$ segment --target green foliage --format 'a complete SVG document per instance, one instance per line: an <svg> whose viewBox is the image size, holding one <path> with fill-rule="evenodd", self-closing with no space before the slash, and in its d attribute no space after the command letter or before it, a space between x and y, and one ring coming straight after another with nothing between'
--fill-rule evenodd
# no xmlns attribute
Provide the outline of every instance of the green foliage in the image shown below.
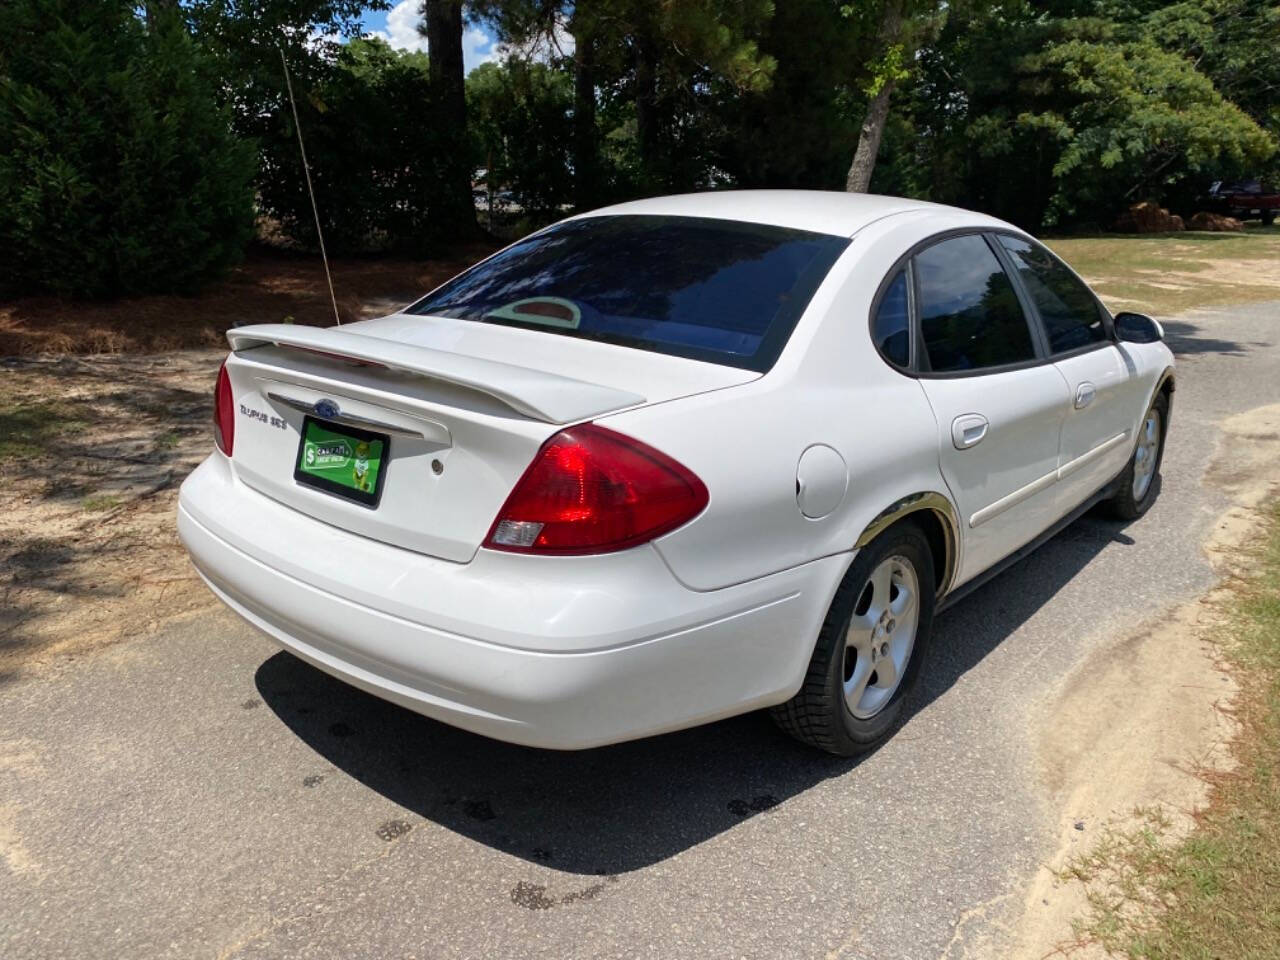
<svg viewBox="0 0 1280 960"><path fill-rule="evenodd" d="M759 44L775 14L774 0L686 0L658 3L646 0L478 0L468 6L495 27L502 39L518 48L553 49L557 31L568 30L579 50L591 49L591 79L597 107L599 162L605 176L598 200L706 187L721 181L716 168L717 148L726 130L722 106L744 105L770 87L777 63ZM553 57L553 66L572 70L572 63Z"/></svg>
<svg viewBox="0 0 1280 960"><path fill-rule="evenodd" d="M0 8L0 258L13 288L95 296L191 288L238 259L252 231L253 146L231 136L228 113L216 106L209 64L175 17L157 17L149 29L126 0L10 0Z"/></svg>
<svg viewBox="0 0 1280 960"><path fill-rule="evenodd" d="M887 161L929 198L978 207L1032 227L1068 223L1108 224L1130 203L1153 198L1189 213L1210 180L1260 171L1276 153L1276 136L1216 86L1207 50L1222 50L1223 9L1251 6L1243 0L1210 0L1210 4L1175 4L1061 2L1050 7L1013 0L988 9L956 7L938 40L922 51L919 72L911 81L901 104L910 130L901 137L906 152Z"/></svg>
<svg viewBox="0 0 1280 960"><path fill-rule="evenodd" d="M542 63L514 59L501 64L487 63L474 70L466 79L468 123L479 144L479 158L486 169L489 185L509 187L517 203L536 219L547 217L571 201L573 184L571 153L573 93L571 75Z"/></svg>
<svg viewBox="0 0 1280 960"><path fill-rule="evenodd" d="M434 237L431 222L445 158L438 130L427 120L433 99L426 54L394 50L377 38L356 39L339 48L329 69L315 81L294 77L294 91L326 243L331 251L361 251L378 249L427 250ZM309 247L316 242L314 221L292 115L286 99L271 117L272 124L263 133L259 195L263 211L279 221L286 234Z"/></svg>
<svg viewBox="0 0 1280 960"><path fill-rule="evenodd" d="M365 11L388 8L390 0L115 0L10 0L0 8L0 251L21 288L97 294L190 287L235 259L247 239L254 204L299 244L315 245L315 229L281 68L281 51L290 67L327 243L335 252L381 250L423 253L452 240L472 211L467 172L487 168L490 185L510 192L535 224L572 203L592 205L633 196L724 186L840 188L872 96L890 105L871 188L981 209L1027 225L1108 224L1128 203L1153 198L1188 214L1211 179L1279 173L1280 4L1269 0L979 0L662 0L466 0L466 14L487 24L517 55L473 72L467 80L465 129L452 61L396 50L358 35Z"/></svg>
<svg viewBox="0 0 1280 960"><path fill-rule="evenodd" d="M1147 39L1119 43L1111 41L1104 26L1097 38L1071 38L1048 45L1042 53L1026 56L1016 66L1030 101L1012 122L1019 132L1051 138L1061 147L1051 170L1056 185L1045 217L1050 223L1078 216L1101 217L1117 209L1117 198L1140 200L1186 178L1222 170L1242 170L1270 158L1276 143L1238 107L1228 102L1189 61Z"/></svg>
<svg viewBox="0 0 1280 960"><path fill-rule="evenodd" d="M863 99L862 93L853 89L850 65L861 62L859 35L829 0L790 0L777 6L776 12L762 32L759 42L761 52L775 63L770 87L744 97L725 86L718 87L719 97L711 107L712 122L708 124L716 137L713 164L731 184L748 187L840 189L857 139L858 108L850 101ZM814 56L815 38L820 38L821 56Z"/></svg>

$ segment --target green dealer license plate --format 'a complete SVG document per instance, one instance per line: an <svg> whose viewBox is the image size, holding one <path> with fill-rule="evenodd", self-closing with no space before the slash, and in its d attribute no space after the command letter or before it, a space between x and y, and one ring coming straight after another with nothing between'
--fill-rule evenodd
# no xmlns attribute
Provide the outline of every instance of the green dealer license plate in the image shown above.
<svg viewBox="0 0 1280 960"><path fill-rule="evenodd" d="M304 419L301 441L294 473L295 481L370 507L377 507L385 477L389 448L389 439L384 435L318 420L309 416Z"/></svg>

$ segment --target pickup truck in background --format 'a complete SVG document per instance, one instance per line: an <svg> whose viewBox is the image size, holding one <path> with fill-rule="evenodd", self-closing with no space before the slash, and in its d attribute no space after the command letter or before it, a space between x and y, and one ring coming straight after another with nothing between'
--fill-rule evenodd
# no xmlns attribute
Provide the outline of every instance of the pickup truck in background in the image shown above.
<svg viewBox="0 0 1280 960"><path fill-rule="evenodd" d="M1273 184L1255 179L1230 182L1219 181L1212 184L1208 194L1217 211L1242 219L1259 218L1266 225L1273 224L1280 209L1280 193Z"/></svg>

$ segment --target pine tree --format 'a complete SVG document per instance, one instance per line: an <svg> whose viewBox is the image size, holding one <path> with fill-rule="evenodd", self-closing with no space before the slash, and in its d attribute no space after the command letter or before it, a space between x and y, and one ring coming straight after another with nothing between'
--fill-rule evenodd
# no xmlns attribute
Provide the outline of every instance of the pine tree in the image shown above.
<svg viewBox="0 0 1280 960"><path fill-rule="evenodd" d="M86 296L188 290L238 260L253 230L254 147L231 135L228 112L215 106L212 75L177 13L154 7L148 24L129 0L8 0L0 9L0 264L0 286Z"/></svg>

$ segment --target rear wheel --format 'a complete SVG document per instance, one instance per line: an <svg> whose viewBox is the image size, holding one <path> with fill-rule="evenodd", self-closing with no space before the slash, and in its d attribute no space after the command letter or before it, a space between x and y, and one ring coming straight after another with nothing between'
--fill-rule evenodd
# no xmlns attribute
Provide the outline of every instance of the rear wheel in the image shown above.
<svg viewBox="0 0 1280 960"><path fill-rule="evenodd" d="M831 753L847 756L873 749L889 735L901 713L904 699L914 685L930 634L935 596L932 555L923 532L913 523L904 523L887 531L859 552L836 593L821 630L802 688L792 699L772 710L775 721L787 732L801 741Z"/></svg>
<svg viewBox="0 0 1280 960"><path fill-rule="evenodd" d="M1119 481L1119 489L1110 502L1112 512L1121 519L1132 520L1142 516L1154 502L1159 492L1159 476L1168 417L1168 397L1160 392L1149 408L1140 427L1132 458Z"/></svg>

